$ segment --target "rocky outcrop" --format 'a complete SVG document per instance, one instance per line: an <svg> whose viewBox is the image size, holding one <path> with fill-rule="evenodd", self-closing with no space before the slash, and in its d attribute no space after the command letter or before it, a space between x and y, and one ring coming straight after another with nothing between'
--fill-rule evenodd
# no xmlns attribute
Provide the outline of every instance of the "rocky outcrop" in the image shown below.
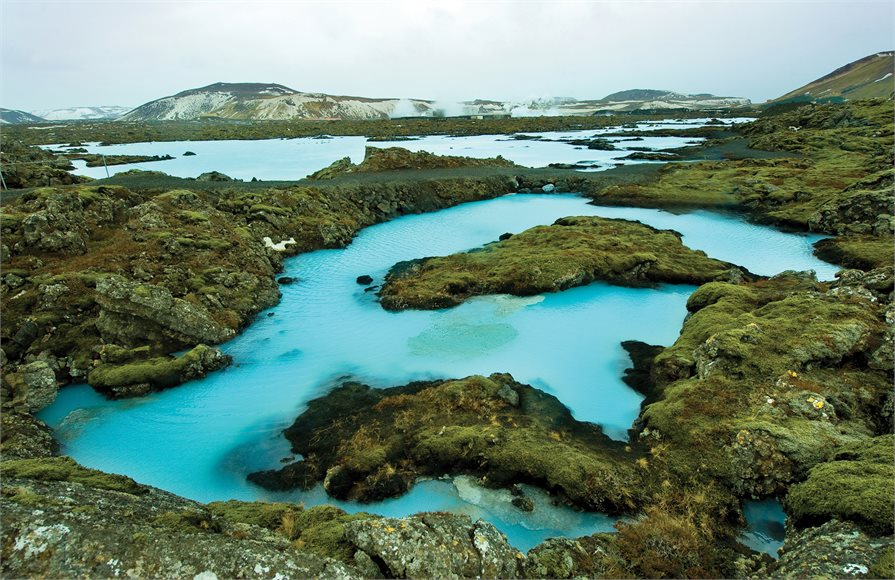
<svg viewBox="0 0 895 580"><path fill-rule="evenodd" d="M382 306L390 311L410 308L435 309L456 306L472 296L503 293L521 296L560 291L597 280L625 286L643 286L665 283L699 284L714 280L736 282L752 277L747 271L732 264L710 258L683 245L680 234L670 230L659 230L635 221L594 217L565 217L550 226L538 226L476 250L443 257L425 258L397 264L391 269L379 294Z"/></svg>
<svg viewBox="0 0 895 580"><path fill-rule="evenodd" d="M892 384L887 361L880 348L889 349L890 333L887 274L845 273L833 286L816 282L811 274L789 272L755 284L736 285L712 283L701 286L688 300L689 316L676 343L656 356L651 374L659 397L644 409L639 422L641 440L655 446L667 446L701 450L698 468L710 470L742 498L783 494L790 485L804 479L811 468L826 461L832 453L867 440L882 428L884 403ZM674 461L690 462L680 455Z"/></svg>
<svg viewBox="0 0 895 580"><path fill-rule="evenodd" d="M386 518L362 520L346 524L346 539L380 565L381 576L392 578L421 578L425 577L446 578L518 578L524 556L508 544L505 536L489 523L481 521L474 522L467 516L437 513L423 514L401 519Z"/></svg>
<svg viewBox="0 0 895 580"><path fill-rule="evenodd" d="M510 375L495 374L488 377L474 376L459 380L423 382L385 389L373 389L357 383L347 383L310 402L307 409L285 432L294 452L304 458L277 470L250 473L249 480L271 490L309 489L322 482L328 494L339 499L373 501L404 494L421 476L468 473L480 476L492 487L511 487L518 482L542 486L579 508L623 514L637 508L648 488L635 464L639 452L605 436L597 425L576 421L568 410L554 397L532 387L515 382Z"/></svg>
<svg viewBox="0 0 895 580"><path fill-rule="evenodd" d="M867 536L856 524L834 520L820 526L799 530L791 528L787 529L786 538L778 561L760 569L752 578L847 578L852 577L891 578L895 572L892 562L893 542L891 536L883 537Z"/></svg>
<svg viewBox="0 0 895 580"><path fill-rule="evenodd" d="M59 446L48 426L31 414L17 409L10 403L4 402L3 407L0 411L0 431L2 431L2 440L0 440L0 454L4 459L45 457L53 455L58 452Z"/></svg>
<svg viewBox="0 0 895 580"><path fill-rule="evenodd" d="M174 298L168 289L156 285L131 281L121 276L110 276L98 281L96 288L96 299L101 309L96 325L105 341L131 347L147 344L161 344L172 350L200 343L220 343L232 337L236 333L212 319L206 309L178 298Z"/></svg>
<svg viewBox="0 0 895 580"><path fill-rule="evenodd" d="M525 578L613 578L628 577L632 573L616 547L614 534L597 534L592 536L577 538L550 538L529 551L523 565Z"/></svg>
<svg viewBox="0 0 895 580"><path fill-rule="evenodd" d="M2 572L5 577L176 577L217 578L255 577L262 578L350 578L361 574L338 561L294 548L288 539L262 528L247 524L234 524L210 511L206 506L159 490L138 485L126 479L82 468L60 459L4 462L0 466L4 480L0 503L4 516L2 531Z"/></svg>
<svg viewBox="0 0 895 580"><path fill-rule="evenodd" d="M169 388L191 380L201 378L214 371L226 367L232 360L229 355L225 355L218 349L202 344L179 356L164 356L150 357L148 348L129 350L111 345L106 345L100 349L101 363L89 373L88 382L97 390L113 398L121 398L145 395L149 392Z"/></svg>
<svg viewBox="0 0 895 580"><path fill-rule="evenodd" d="M511 168L520 166L501 157L480 159L465 157L436 155L425 151L413 152L400 147L383 148L367 146L363 162L356 165L351 162L350 158L344 158L337 161L325 168L310 175L310 179L325 180L351 173L371 173L387 171L409 170L445 169L479 167L496 167Z"/></svg>
<svg viewBox="0 0 895 580"><path fill-rule="evenodd" d="M14 372L5 374L5 380L12 390L11 398L18 400L28 412L35 413L50 405L56 399L58 388L55 373L45 361L36 361L21 366Z"/></svg>

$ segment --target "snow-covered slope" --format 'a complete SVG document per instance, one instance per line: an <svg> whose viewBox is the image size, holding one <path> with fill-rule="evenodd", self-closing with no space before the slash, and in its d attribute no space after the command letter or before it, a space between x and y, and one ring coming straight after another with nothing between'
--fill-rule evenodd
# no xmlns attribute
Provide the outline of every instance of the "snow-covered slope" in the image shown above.
<svg viewBox="0 0 895 580"><path fill-rule="evenodd" d="M131 107L115 106L86 106L84 107L74 107L48 110L32 111L33 114L50 121L69 120L87 120L110 119L117 119L132 109Z"/></svg>
<svg viewBox="0 0 895 580"><path fill-rule="evenodd" d="M746 106L750 104L749 99L733 97L717 97L709 94L689 95L665 91L638 89L620 92L598 100L578 100L568 97L548 97L515 102L480 100L457 102L442 102L414 99L379 99L300 92L278 84L246 83L217 83L205 87L189 90L144 104L121 117L125 121L188 120L212 118L243 120L331 119L354 120L428 116L511 115L516 116L561 115L586 115L604 111L632 111L650 109L706 110Z"/></svg>
<svg viewBox="0 0 895 580"><path fill-rule="evenodd" d="M243 83L217 83L203 88L189 90L145 104L124 115L120 120L192 120L204 118L271 120L298 119L335 119L352 120L388 118L392 116L408 116L424 114L434 108L430 101L399 99L372 99L360 97L336 96L319 93L302 93L279 84Z"/></svg>
<svg viewBox="0 0 895 580"><path fill-rule="evenodd" d="M42 118L21 110L13 110L2 108L0 108L0 124L12 124L35 123L45 122L47 120Z"/></svg>

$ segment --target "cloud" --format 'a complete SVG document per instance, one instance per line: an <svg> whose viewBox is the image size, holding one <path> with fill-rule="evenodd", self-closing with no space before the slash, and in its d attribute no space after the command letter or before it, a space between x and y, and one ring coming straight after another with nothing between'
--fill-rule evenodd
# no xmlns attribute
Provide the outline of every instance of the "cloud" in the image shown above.
<svg viewBox="0 0 895 580"><path fill-rule="evenodd" d="M479 98L522 101L531 94L596 98L627 88L653 88L748 97L759 101L785 92L862 56L893 47L893 8L889 0L861 2L752 1L748 2L645 1L465 2L400 1L390 2L330 1L200 1L62 2L3 0L0 28L0 106L29 109L106 104L138 105L149 100L218 81L278 82L299 90L363 96L430 99L453 103Z"/></svg>

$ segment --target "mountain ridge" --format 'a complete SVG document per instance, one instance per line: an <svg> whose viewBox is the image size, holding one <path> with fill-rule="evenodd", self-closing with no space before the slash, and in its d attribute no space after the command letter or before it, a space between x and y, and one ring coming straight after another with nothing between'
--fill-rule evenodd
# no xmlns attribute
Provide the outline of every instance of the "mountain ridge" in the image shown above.
<svg viewBox="0 0 895 580"><path fill-rule="evenodd" d="M15 110L3 108L0 108L0 124L13 124L36 123L43 123L48 120L43 118L22 110Z"/></svg>
<svg viewBox="0 0 895 580"><path fill-rule="evenodd" d="M827 74L812 81L775 99L770 100L768 104L779 104L789 102L837 102L870 98L891 98L895 92L895 78L892 73L895 69L895 51L884 51L869 55L840 67Z"/></svg>

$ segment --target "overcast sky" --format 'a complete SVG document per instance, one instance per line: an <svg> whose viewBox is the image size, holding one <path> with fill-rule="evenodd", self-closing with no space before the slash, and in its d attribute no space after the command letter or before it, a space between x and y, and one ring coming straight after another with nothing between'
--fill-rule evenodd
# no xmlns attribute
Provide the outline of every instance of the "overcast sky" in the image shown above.
<svg viewBox="0 0 895 580"><path fill-rule="evenodd" d="M893 1L602 1L504 2L414 1L403 2L293 1L84 1L0 0L0 103L1 107L27 110L90 105L137 105L176 92L217 82L277 82L301 91L380 97L409 97L451 100L486 98L503 100L550 96L597 98L628 88L653 88L746 97L758 101L773 98L868 54L893 48Z"/></svg>

